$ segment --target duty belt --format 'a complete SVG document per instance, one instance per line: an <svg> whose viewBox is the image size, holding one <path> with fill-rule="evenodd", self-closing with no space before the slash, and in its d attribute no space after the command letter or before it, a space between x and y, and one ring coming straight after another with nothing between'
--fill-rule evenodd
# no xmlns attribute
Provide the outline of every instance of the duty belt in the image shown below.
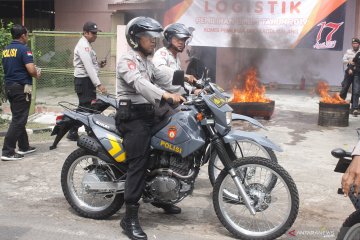
<svg viewBox="0 0 360 240"><path fill-rule="evenodd" d="M130 109L136 111L150 111L154 109L154 106L151 104L135 104L131 105Z"/></svg>

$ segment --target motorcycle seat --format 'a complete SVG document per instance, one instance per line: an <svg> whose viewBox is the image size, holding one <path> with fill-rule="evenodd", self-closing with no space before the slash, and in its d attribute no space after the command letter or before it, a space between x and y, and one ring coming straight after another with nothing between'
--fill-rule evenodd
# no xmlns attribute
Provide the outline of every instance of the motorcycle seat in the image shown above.
<svg viewBox="0 0 360 240"><path fill-rule="evenodd" d="M94 123L98 126L114 133L118 135L119 136L121 135L119 131L117 130L115 122L115 118L114 117L110 117L100 114L95 114L92 119Z"/></svg>

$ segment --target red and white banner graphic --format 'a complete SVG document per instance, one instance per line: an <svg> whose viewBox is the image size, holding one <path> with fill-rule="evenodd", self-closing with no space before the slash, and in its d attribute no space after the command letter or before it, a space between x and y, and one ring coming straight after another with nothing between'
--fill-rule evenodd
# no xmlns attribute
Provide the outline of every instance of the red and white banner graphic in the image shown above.
<svg viewBox="0 0 360 240"><path fill-rule="evenodd" d="M250 0L170 0L167 12L164 17L164 26L171 23L177 22L182 23L193 30L193 37L190 45L199 46L226 47L280 49L302 48L325 49L341 50L343 42L345 15L345 6L346 0L283 0L279 1L271 0L262 1Z"/></svg>

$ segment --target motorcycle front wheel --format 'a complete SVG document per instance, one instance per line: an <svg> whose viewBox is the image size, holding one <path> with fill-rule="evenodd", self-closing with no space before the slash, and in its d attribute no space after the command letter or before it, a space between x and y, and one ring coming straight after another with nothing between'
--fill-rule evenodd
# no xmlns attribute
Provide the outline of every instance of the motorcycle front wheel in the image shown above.
<svg viewBox="0 0 360 240"><path fill-rule="evenodd" d="M123 174L114 167L102 160L96 155L92 154L81 148L79 148L70 154L64 162L61 174L61 182L63 193L66 199L71 206L80 216L95 219L105 219L111 216L121 208L124 202L123 193L118 193L107 191L93 191L88 188L84 182L85 179L94 182L102 183L107 182L111 182L121 177Z"/></svg>
<svg viewBox="0 0 360 240"><path fill-rule="evenodd" d="M272 161L277 162L277 158L275 154L272 149L262 146L256 142L249 140L243 139L245 140L239 140L231 143L231 147L235 154L238 159L246 157L260 157L268 159ZM224 167L217 153L215 148L212 148L209 160L208 167L208 171L210 182L214 186L216 180L220 173ZM270 188L276 184L276 177L272 176L268 185ZM248 178L254 171L254 169L246 169L247 174L248 172Z"/></svg>
<svg viewBox="0 0 360 240"><path fill-rule="evenodd" d="M358 211L353 212L345 221L343 224L337 237L337 240L356 240L360 239L360 210L356 210Z"/></svg>
<svg viewBox="0 0 360 240"><path fill-rule="evenodd" d="M253 202L256 214L252 215L244 203L235 184L233 179L228 172L222 171L216 181L214 187L213 202L216 214L224 227L236 237L245 240L251 240L260 239L265 240L276 239L286 232L292 225L297 217L299 206L299 198L296 186L289 174L279 165L267 159L258 157L247 157L242 159L238 159L234 161L234 168L242 183L247 194ZM251 179L247 179L244 175L244 169L255 168L255 174ZM276 185L272 188L268 188L267 182L273 176L277 177Z"/></svg>

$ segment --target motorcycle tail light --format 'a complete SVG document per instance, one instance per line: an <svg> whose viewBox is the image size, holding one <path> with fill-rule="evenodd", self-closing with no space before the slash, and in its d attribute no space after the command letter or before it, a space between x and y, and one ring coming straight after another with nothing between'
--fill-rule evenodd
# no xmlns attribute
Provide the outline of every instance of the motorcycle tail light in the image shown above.
<svg viewBox="0 0 360 240"><path fill-rule="evenodd" d="M63 120L64 115L59 115L57 116L56 117L56 124L57 124L61 121Z"/></svg>

